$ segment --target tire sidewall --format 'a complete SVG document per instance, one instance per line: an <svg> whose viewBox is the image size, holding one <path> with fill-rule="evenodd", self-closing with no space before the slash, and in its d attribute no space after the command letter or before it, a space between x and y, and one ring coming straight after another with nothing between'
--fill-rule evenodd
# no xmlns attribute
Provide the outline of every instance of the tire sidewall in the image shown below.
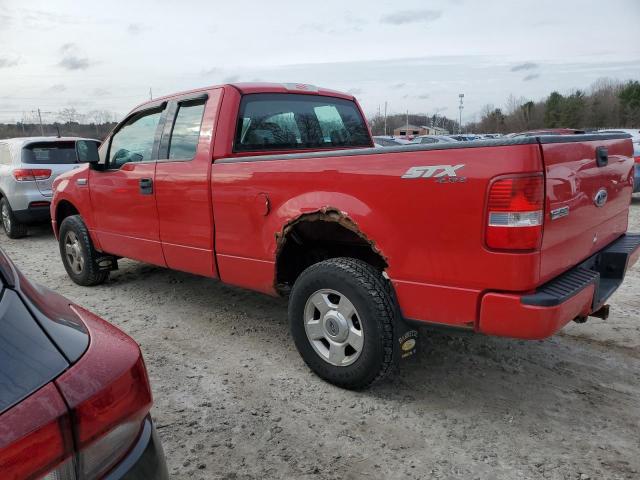
<svg viewBox="0 0 640 480"><path fill-rule="evenodd" d="M87 233L86 228L79 217L75 216L71 216L64 219L60 227L59 234L59 248L63 264L70 278L76 283L82 285L90 285L93 283L91 273L95 266L91 264L94 260L94 255L91 240ZM74 232L79 240L80 246L83 256L83 269L80 274L76 274L72 269L68 261L65 248L66 236L69 231Z"/></svg>
<svg viewBox="0 0 640 480"><path fill-rule="evenodd" d="M0 217L0 223L2 223L2 229L8 237L12 239L16 239L26 235L26 227L19 223L14 214L8 201L6 197L2 197L0 200L0 214L5 205L7 209L10 221L10 229L11 230L7 231Z"/></svg>
<svg viewBox="0 0 640 480"><path fill-rule="evenodd" d="M349 388L362 388L373 381L382 367L385 353L382 338L384 334L382 327L383 322L378 318L379 313L372 303L370 293L354 278L347 272L337 267L326 264L318 264L310 271L305 271L297 280L291 293L289 307L290 330L297 348L307 365L322 378L337 385ZM357 311L364 333L364 345L361 354L353 364L345 366L333 366L317 354L306 335L304 315L307 300L317 291L322 289L333 289L346 296L353 304Z"/></svg>

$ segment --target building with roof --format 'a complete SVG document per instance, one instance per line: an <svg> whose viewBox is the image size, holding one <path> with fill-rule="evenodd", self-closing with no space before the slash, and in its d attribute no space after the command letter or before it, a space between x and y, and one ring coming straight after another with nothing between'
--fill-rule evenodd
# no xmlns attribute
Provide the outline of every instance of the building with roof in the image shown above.
<svg viewBox="0 0 640 480"><path fill-rule="evenodd" d="M447 135L449 134L448 130L440 127L430 126L417 126L408 124L397 128L393 130L393 136L400 137L412 137L424 135Z"/></svg>

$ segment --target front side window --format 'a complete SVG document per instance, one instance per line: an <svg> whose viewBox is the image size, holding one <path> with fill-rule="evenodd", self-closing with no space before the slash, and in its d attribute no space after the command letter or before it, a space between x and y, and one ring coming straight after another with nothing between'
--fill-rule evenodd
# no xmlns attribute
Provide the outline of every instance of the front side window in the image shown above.
<svg viewBox="0 0 640 480"><path fill-rule="evenodd" d="M59 142L51 142L33 143L26 146L22 149L22 163L27 164L74 164L78 162L74 141L63 141Z"/></svg>
<svg viewBox="0 0 640 480"><path fill-rule="evenodd" d="M188 160L194 158L195 156L200 135L201 126L205 105L203 101L199 103L186 103L180 105L176 117L172 131L170 141L168 159L175 159Z"/></svg>
<svg viewBox="0 0 640 480"><path fill-rule="evenodd" d="M146 113L132 117L116 132L112 138L109 151L108 169L116 169L129 162L139 162L151 160L156 131L162 112L156 111L151 113Z"/></svg>
<svg viewBox="0 0 640 480"><path fill-rule="evenodd" d="M296 94L250 94L242 98L233 151L284 150L345 147L368 147L372 146L367 127L354 102L338 98Z"/></svg>

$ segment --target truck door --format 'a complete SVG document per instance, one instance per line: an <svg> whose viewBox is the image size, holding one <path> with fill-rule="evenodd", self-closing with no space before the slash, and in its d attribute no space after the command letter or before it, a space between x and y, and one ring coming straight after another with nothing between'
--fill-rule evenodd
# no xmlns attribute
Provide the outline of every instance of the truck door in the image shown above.
<svg viewBox="0 0 640 480"><path fill-rule="evenodd" d="M162 266L165 264L159 237L159 227L154 184L157 153L166 107L165 102L157 106L134 113L122 123L108 141L105 166L103 170L91 169L89 180L91 200L96 227L96 231L102 250L115 255L131 258Z"/></svg>
<svg viewBox="0 0 640 480"><path fill-rule="evenodd" d="M165 124L160 144L155 182L161 244L168 267L210 277L217 277L214 254L214 224L211 200L211 189L209 181L212 164L213 133L223 89L207 91L178 97L169 102Z"/></svg>

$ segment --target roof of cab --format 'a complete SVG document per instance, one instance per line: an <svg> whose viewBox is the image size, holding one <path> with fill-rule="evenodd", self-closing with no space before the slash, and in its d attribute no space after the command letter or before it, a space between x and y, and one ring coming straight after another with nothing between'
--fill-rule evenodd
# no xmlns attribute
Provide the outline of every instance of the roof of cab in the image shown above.
<svg viewBox="0 0 640 480"><path fill-rule="evenodd" d="M178 92L148 100L137 105L130 112L134 112L145 105L154 104L177 97L189 94L194 94L218 88L233 88L237 90L242 94L269 93L290 93L329 96L350 100L354 100L354 96L349 94L308 84L298 83L281 83L259 82L238 82L216 85Z"/></svg>

